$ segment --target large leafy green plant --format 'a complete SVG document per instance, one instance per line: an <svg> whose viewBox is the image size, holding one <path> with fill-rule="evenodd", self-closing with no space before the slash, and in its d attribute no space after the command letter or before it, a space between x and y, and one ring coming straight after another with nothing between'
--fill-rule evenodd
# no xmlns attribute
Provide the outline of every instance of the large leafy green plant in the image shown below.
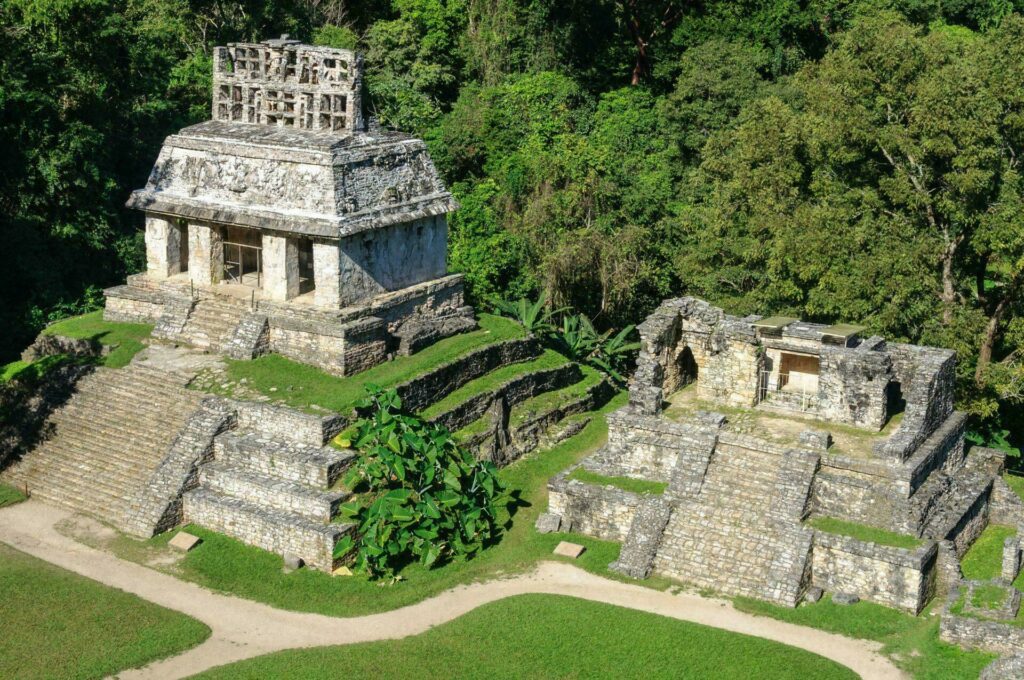
<svg viewBox="0 0 1024 680"><path fill-rule="evenodd" d="M523 297L515 301L499 300L495 303L496 311L505 316L512 318L533 334L543 337L553 330L551 319L566 309L548 309L546 297L543 293L533 302Z"/></svg>
<svg viewBox="0 0 1024 680"><path fill-rule="evenodd" d="M475 460L471 454L457 445L448 430L402 411L402 403L396 391L370 387L368 398L359 406L367 415L356 422L353 445L360 451L346 478L346 484L360 492L356 498L341 507L342 517L357 523L355 534L342 540L334 551L337 558L355 550L354 568L373 577L394 578L403 564L416 561L427 567L448 559L471 557L499 534L498 511L508 503L509 496L497 477L497 468L491 462Z"/></svg>

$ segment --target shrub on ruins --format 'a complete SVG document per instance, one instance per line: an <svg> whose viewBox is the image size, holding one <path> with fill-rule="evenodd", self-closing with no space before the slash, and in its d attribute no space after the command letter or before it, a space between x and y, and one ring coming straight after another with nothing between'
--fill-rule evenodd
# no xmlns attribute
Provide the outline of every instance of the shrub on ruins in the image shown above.
<svg viewBox="0 0 1024 680"><path fill-rule="evenodd" d="M368 414L355 424L352 445L360 451L344 482L359 493L356 499L341 506L342 517L357 524L355 534L342 540L334 553L339 557L354 550L354 568L374 578L394 579L402 566L416 560L425 567L456 558L469 559L499 535L498 511L508 503L509 495L497 476L497 469L491 462L476 460L471 453L458 446L448 430L404 411L398 392L371 387L359 408Z"/></svg>
<svg viewBox="0 0 1024 680"><path fill-rule="evenodd" d="M546 344L573 361L590 365L601 371L620 384L625 382L625 372L640 344L629 340L635 328L632 324L616 332L612 329L599 333L585 314L565 314L568 308L553 309L548 306L546 296L542 294L535 302L522 298L515 301L500 300L495 303L495 311L517 321ZM552 319L561 314L561 326L554 326Z"/></svg>

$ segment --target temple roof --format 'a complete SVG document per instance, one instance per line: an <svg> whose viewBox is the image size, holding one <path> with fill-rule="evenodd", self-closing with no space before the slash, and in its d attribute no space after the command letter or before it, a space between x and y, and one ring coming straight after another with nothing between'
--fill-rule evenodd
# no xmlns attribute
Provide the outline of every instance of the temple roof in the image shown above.
<svg viewBox="0 0 1024 680"><path fill-rule="evenodd" d="M297 128L232 122L210 121L183 129L166 139L145 188L133 191L127 207L165 215L331 238L339 237L453 211L458 207L439 177L423 141L400 133L348 131L340 133Z"/></svg>

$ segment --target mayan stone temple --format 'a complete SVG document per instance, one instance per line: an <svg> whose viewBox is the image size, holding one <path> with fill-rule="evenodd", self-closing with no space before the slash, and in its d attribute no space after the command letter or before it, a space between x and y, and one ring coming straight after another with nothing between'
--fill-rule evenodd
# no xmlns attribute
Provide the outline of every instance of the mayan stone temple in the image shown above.
<svg viewBox="0 0 1024 680"><path fill-rule="evenodd" d="M550 511L537 522L541 531L573 531L624 544L613 569L638 579L657 573L726 594L754 597L789 606L831 591L835 598L861 598L918 614L937 589L957 579L959 560L990 518L1017 525L1020 515L1014 495L999 477L1003 454L987 449L964 450L965 415L953 409L955 355L952 351L887 342L879 337L864 337L856 325L825 326L782 317L734 317L696 298L667 300L639 328L642 346L628 406L610 415L607 446L549 481ZM911 537L914 547L899 548L814 529L821 517L851 522ZM662 492L638 493L574 478L582 472L656 482ZM1007 554L1020 554L1015 543Z"/></svg>
<svg viewBox="0 0 1024 680"><path fill-rule="evenodd" d="M463 306L461 277L446 274L447 215L457 207L438 175L422 141L397 133L365 129L361 103L362 61L351 51L302 45L285 37L256 44L232 44L214 51L212 119L168 136L145 187L134 192L127 205L146 213L146 271L107 291L105 319L155 323L154 337L184 342L245 360L270 351L347 376L383 361L392 353L407 354L433 341L474 326L472 310Z"/></svg>

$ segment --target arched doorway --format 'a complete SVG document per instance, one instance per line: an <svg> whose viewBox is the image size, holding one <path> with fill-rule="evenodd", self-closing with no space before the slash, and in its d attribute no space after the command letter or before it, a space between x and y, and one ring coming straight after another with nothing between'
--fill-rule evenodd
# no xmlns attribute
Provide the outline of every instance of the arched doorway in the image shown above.
<svg viewBox="0 0 1024 680"><path fill-rule="evenodd" d="M699 369L692 351L689 346L685 346L676 359L678 375L678 383L675 389L681 389L697 381Z"/></svg>

